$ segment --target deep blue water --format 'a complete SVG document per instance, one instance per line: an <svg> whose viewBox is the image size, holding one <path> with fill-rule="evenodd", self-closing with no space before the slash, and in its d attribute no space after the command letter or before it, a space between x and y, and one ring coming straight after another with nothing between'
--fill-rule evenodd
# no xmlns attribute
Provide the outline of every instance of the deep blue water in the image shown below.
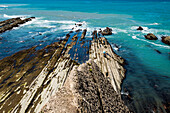
<svg viewBox="0 0 170 113"><path fill-rule="evenodd" d="M131 99L127 99L126 96L121 97L128 103L128 105L131 109L137 112L152 112L155 107L163 109L164 108L163 104L170 102L170 46L167 45L161 42L161 36L166 35L170 35L170 4L169 0L132 0L99 0L101 1L93 0L65 0L67 1L51 0L46 1L40 0L19 0L0 0L0 20L5 20L9 18L21 16L25 17L34 16L38 18L32 22L27 23L13 30L0 34L0 37L4 37L0 41L0 59L10 55L20 50L26 49L36 45L41 48L56 41L61 38L62 38L71 30L75 23L81 20L84 24L81 28L87 28L88 32L86 38L90 38L91 32L95 29L104 28L107 26L112 28L114 35L108 36L106 37L112 45L116 44L120 47L120 50L115 52L124 58L127 63L126 67L127 71L126 78L123 82L122 88L122 92L127 90L130 93ZM146 40L144 37L148 33L153 33L160 39L155 41ZM135 31L138 26L144 27L145 31ZM160 51L162 54L157 53L155 49Z"/></svg>

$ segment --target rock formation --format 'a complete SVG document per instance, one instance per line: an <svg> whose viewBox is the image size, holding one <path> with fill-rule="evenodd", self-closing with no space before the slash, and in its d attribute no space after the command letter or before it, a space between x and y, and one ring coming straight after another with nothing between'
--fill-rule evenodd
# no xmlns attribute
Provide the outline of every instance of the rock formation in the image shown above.
<svg viewBox="0 0 170 113"><path fill-rule="evenodd" d="M112 35L112 29L108 27L106 27L106 29L101 32L103 33L100 33L104 36L105 35Z"/></svg>
<svg viewBox="0 0 170 113"><path fill-rule="evenodd" d="M144 29L140 26L136 29L138 30L142 30Z"/></svg>
<svg viewBox="0 0 170 113"><path fill-rule="evenodd" d="M33 113L34 112L38 113L42 110L44 112L50 112L54 111L59 112L105 112L129 112L128 108L124 104L124 103L121 99L121 95L120 93L122 80L125 76L125 70L123 67L124 60L113 52L112 48L108 41L104 37L98 38L97 31L94 31L93 36L93 40L84 38L87 30L83 30L82 33L80 29L78 31L67 34L65 39L47 46L39 50L36 50L36 46L29 49L20 51L10 56L0 60L0 112L9 112L14 113L18 112L22 113L27 112ZM20 24L31 20L32 18L27 19L23 20L18 19L9 25L3 25L2 29L8 28L8 29L15 25L16 26ZM10 27L4 27L6 26L12 26Z"/></svg>
<svg viewBox="0 0 170 113"><path fill-rule="evenodd" d="M124 60L113 52L112 48L108 41L107 42L106 38L103 37L92 41L90 52L90 59L93 59L96 64L98 65L102 72L105 76L106 77L108 78L113 86L113 87L116 92L120 92L121 88L121 86L120 88L122 80L125 76L125 70L122 66L124 62ZM105 57L103 52L106 52L106 56Z"/></svg>
<svg viewBox="0 0 170 113"><path fill-rule="evenodd" d="M157 40L158 39L154 34L150 33L146 35L144 35L146 39L153 40Z"/></svg>
<svg viewBox="0 0 170 113"><path fill-rule="evenodd" d="M23 20L19 18L15 18L7 20L0 22L0 33L2 33L8 30L10 30L15 27L17 27L21 24L23 24L27 22L33 20L31 19L35 19L35 17L29 17L31 18L27 18Z"/></svg>
<svg viewBox="0 0 170 113"><path fill-rule="evenodd" d="M63 88L60 89L50 100L42 110L42 112L47 113L55 112L58 113L68 112L71 113L79 112L80 113L84 112L89 113L95 113L93 112L100 113L105 113L112 112L112 113L116 112L125 113L129 112L128 108L124 105L124 103L121 99L120 95L117 93L115 91L109 80L101 71L97 65L93 60L90 60L85 63L80 65L81 66L75 66L68 76Z"/></svg>
<svg viewBox="0 0 170 113"><path fill-rule="evenodd" d="M166 44L170 45L170 36L162 36L164 37L160 37L162 38L162 42Z"/></svg>

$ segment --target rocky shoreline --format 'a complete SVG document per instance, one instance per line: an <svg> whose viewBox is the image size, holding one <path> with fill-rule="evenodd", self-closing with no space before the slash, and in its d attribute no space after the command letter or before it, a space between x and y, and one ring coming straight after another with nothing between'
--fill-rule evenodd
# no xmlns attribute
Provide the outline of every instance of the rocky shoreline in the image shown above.
<svg viewBox="0 0 170 113"><path fill-rule="evenodd" d="M14 27L18 27L20 25L32 20L33 19L35 19L35 17L25 18L27 19L22 19L18 17L19 18L14 18L10 19L0 22L0 33L4 33L5 31L13 29Z"/></svg>
<svg viewBox="0 0 170 113"><path fill-rule="evenodd" d="M26 50L23 50L1 60L0 61L0 112L41 112L39 111L47 112L51 112L51 110L55 112L63 112L63 110L71 112L130 112L127 107L121 99L121 92L120 94L122 80L125 76L125 70L123 67L124 60L113 52L112 48L106 38L102 37L101 38L95 30L91 39L86 39L85 37L87 30L86 29L82 30L77 30L76 32L72 31L66 35L65 39L47 46L40 50L36 50L36 46ZM33 18L29 18L21 21L18 17L17 20L14 19L6 21L0 23L1 27L1 31L4 32L7 30L12 29L12 27L31 20ZM108 35L110 34L110 29L106 28L108 29L103 32Z"/></svg>

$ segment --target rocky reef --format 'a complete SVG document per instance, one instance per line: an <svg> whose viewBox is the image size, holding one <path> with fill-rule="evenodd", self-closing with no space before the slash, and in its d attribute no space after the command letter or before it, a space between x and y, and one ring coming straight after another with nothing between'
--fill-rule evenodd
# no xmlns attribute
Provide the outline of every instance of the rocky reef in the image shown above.
<svg viewBox="0 0 170 113"><path fill-rule="evenodd" d="M0 22L0 33L2 33L8 30L10 30L15 27L19 27L18 26L32 20L33 19L35 19L35 17L33 17L27 18L22 20L22 19L18 17L19 18L14 18L10 19Z"/></svg>
<svg viewBox="0 0 170 113"><path fill-rule="evenodd" d="M121 112L129 112L129 110L121 99L121 93L120 95L121 85L122 81L125 76L125 70L123 67L124 60L119 56L114 53L111 46L105 37L98 37L98 32L94 30L92 38L86 38L87 29L82 30L72 31L67 34L64 40L61 40L45 47L39 50L36 49L36 46L29 49L20 51L10 56L0 60L0 112L10 112L14 113L19 112L21 113L26 112L56 112ZM17 23L19 24L20 19L18 18L13 22L13 19L5 22L1 22L2 27L1 28L5 27L7 23ZM31 20L31 18L29 18L23 22Z"/></svg>

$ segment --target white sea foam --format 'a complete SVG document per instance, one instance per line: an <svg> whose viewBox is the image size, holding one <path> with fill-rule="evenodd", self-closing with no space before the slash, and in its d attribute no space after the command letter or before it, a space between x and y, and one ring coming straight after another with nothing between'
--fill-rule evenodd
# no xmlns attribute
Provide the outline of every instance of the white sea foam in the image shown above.
<svg viewBox="0 0 170 113"><path fill-rule="evenodd" d="M170 48L169 46L167 46L159 44L154 43L143 39L137 38L137 36L132 36L133 39L139 40L152 44L156 46L167 48Z"/></svg>
<svg viewBox="0 0 170 113"><path fill-rule="evenodd" d="M62 25L58 28L62 30L68 31L72 30L75 31L79 29L83 29L81 30L86 29L87 29L87 32L90 32L91 31L91 28L88 27L86 22L85 21L81 22L69 21L58 21L58 23L62 23ZM75 24L83 24L80 26ZM88 30L90 29L90 31Z"/></svg>
<svg viewBox="0 0 170 113"><path fill-rule="evenodd" d="M66 21L61 21L47 20L42 20L40 17L38 20L37 18L35 22L34 20L33 27L39 27L50 28L54 28L57 26L53 24L57 24L57 23L62 25L58 28L60 29L65 30L72 30L70 29L74 28L74 30L80 29L84 27L85 27L85 26L87 23L85 21L81 22L82 26L79 26L75 27L75 23L79 23L75 21L68 21L70 20Z"/></svg>
<svg viewBox="0 0 170 113"><path fill-rule="evenodd" d="M119 50L119 48L115 47L112 48L117 51Z"/></svg>
<svg viewBox="0 0 170 113"><path fill-rule="evenodd" d="M42 20L44 24L45 23L54 23L67 24L74 24L78 22L75 21L68 21L70 20L66 21L67 20L63 21L59 21L49 20Z"/></svg>
<svg viewBox="0 0 170 113"><path fill-rule="evenodd" d="M141 32L146 34L147 33L160 34L161 33L162 35L162 33L166 34L170 34L170 30L158 29L150 29L146 30L144 32L144 30Z"/></svg>
<svg viewBox="0 0 170 113"><path fill-rule="evenodd" d="M125 95L128 96L129 94L130 93L126 92L121 91L121 95Z"/></svg>
<svg viewBox="0 0 170 113"><path fill-rule="evenodd" d="M133 26L132 25L131 30L136 30L139 26ZM144 29L142 30L146 30L145 31L149 29L148 27L140 26Z"/></svg>
<svg viewBox="0 0 170 113"><path fill-rule="evenodd" d="M9 6L5 5L0 5L1 8L7 8Z"/></svg>
<svg viewBox="0 0 170 113"><path fill-rule="evenodd" d="M3 17L6 18L15 18L19 17L24 18L31 16L29 15L11 15L3 14Z"/></svg>
<svg viewBox="0 0 170 113"><path fill-rule="evenodd" d="M42 32L40 33L43 35L48 33L52 33L57 31L59 29L57 28L53 29L52 29L48 31Z"/></svg>
<svg viewBox="0 0 170 113"><path fill-rule="evenodd" d="M112 31L117 33L118 32L128 33L127 30L116 28L112 28Z"/></svg>
<svg viewBox="0 0 170 113"><path fill-rule="evenodd" d="M159 25L159 23L150 23L152 24L147 24L150 25Z"/></svg>
<svg viewBox="0 0 170 113"><path fill-rule="evenodd" d="M132 36L133 39L138 39L137 36Z"/></svg>

